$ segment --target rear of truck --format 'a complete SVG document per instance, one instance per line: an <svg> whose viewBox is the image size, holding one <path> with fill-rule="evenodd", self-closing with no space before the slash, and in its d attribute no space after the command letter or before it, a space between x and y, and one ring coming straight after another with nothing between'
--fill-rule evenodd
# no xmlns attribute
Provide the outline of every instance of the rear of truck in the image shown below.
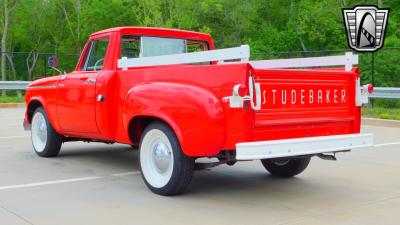
<svg viewBox="0 0 400 225"><path fill-rule="evenodd" d="M368 101L368 87L360 85L359 69L352 66L359 60L349 52L344 56L318 57L312 58L279 60L249 61L250 53L249 46L245 45L240 47L196 52L171 54L132 58L123 57L118 60L118 75L122 84L121 90L127 93L124 105L124 127L132 128L132 134L139 147L141 172L147 186L155 193L163 195L181 194L190 182L194 170L212 167L222 164L232 165L238 161L249 160L260 160L267 171L274 176L283 177L292 177L304 171L308 165L312 156L318 156L327 159L335 159L334 154L356 148L371 146L373 142L372 134L360 134L360 112L362 104ZM219 161L203 162L197 159L206 157L212 158L216 157Z"/></svg>
<svg viewBox="0 0 400 225"><path fill-rule="evenodd" d="M306 155L308 156L345 151L356 148L370 146L373 142L371 134L360 134L361 107L367 93L366 87L360 87L360 77L358 67L348 70L344 68L306 69L277 69L255 68L249 63L248 82L236 85L232 89L232 95L224 98L225 104L229 105L227 120L227 128L228 134L225 149L236 149L236 160L246 160L290 157Z"/></svg>
<svg viewBox="0 0 400 225"><path fill-rule="evenodd" d="M250 51L247 45L241 47L200 52L128 59L124 58L118 60L118 66L126 73L133 73L129 77L143 77L142 83L162 82L174 86L173 88L159 88L153 90L159 93L170 90L162 96L169 96L174 89L174 98L182 104L171 105L169 97L165 107L158 105L154 110L171 119L184 153L190 157L213 157L229 152L231 160L241 160L261 159L291 157L305 155L310 156L343 151L372 145L372 134L360 134L361 106L369 99L366 87L360 85L360 75L357 67L352 66L358 62L357 56L350 53L343 56L337 56L276 60L249 61ZM139 67L140 69L129 71L129 67ZM123 85L130 87L131 83L127 80ZM177 85L185 88L181 89Z"/></svg>

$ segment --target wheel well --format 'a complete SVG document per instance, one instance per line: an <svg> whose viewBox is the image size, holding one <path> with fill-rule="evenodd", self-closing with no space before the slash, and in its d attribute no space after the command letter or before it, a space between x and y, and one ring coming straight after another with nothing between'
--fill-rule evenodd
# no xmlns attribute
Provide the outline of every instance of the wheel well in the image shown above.
<svg viewBox="0 0 400 225"><path fill-rule="evenodd" d="M166 124L169 127L173 130L170 125L160 118L147 116L138 116L134 118L130 121L129 128L129 137L131 141L134 146L139 146L142 135L146 127L150 124L154 122L158 122Z"/></svg>
<svg viewBox="0 0 400 225"><path fill-rule="evenodd" d="M30 123L31 121L31 120L33 116L33 114L37 108L42 107L43 107L43 106L40 101L36 100L34 100L30 102L28 106L27 112L28 114L28 119Z"/></svg>

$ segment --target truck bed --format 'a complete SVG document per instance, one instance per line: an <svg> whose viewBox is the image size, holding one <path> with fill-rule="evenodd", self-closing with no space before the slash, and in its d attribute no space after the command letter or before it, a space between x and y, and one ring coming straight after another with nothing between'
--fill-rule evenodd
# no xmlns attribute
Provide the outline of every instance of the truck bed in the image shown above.
<svg viewBox="0 0 400 225"><path fill-rule="evenodd" d="M254 111L254 116L253 139L258 140L267 140L319 136L358 133L360 128L360 107L356 107L355 100L355 86L358 75L358 69L355 68L351 71L347 72L340 68L334 69L253 69L253 75L256 82L261 84L262 101L260 110Z"/></svg>
<svg viewBox="0 0 400 225"><path fill-rule="evenodd" d="M247 45L236 48L182 54L136 58L123 58L117 61L122 85L121 90L123 95L135 84L163 83L157 87L169 88L166 84L171 83L170 91L175 90L174 102L193 102L188 105L184 104L154 109L168 110L175 121L180 120L180 129L185 130L184 136L190 135L189 141L181 141L185 152L193 156L201 152L211 156L217 154L222 150L235 150L238 143L340 135L355 134L360 132L360 119L359 88L359 69L352 64L358 64L358 58L349 53L343 56L337 56L282 60L248 61L249 55L249 49ZM235 95L235 88L240 86L243 103L236 107L231 104L230 98ZM160 97L154 97L153 102L162 98L164 91L153 87L153 93L159 92ZM176 117L177 112L185 112L185 117ZM187 95L175 91L182 85L186 86L180 90ZM199 65L195 63L210 61L208 65ZM251 94L250 84L253 84L255 96ZM207 109L200 107L202 105L209 105ZM257 97L260 102L254 107ZM192 96L196 91L197 97ZM206 113L199 116L199 112ZM327 66L331 68L319 68ZM286 63L287 67L281 66Z"/></svg>

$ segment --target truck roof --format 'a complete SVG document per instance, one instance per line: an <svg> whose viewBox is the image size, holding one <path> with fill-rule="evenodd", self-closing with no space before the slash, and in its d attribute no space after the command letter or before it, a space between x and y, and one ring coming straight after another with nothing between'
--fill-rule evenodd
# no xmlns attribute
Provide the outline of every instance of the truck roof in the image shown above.
<svg viewBox="0 0 400 225"><path fill-rule="evenodd" d="M100 34L112 32L116 32L124 34L134 34L150 36L172 37L188 39L197 40L203 40L212 43L212 39L211 35L203 33L184 30L174 29L163 28L149 27L143 27L128 26L124 27L119 27L111 28L99 31L92 34L91 36L99 35Z"/></svg>

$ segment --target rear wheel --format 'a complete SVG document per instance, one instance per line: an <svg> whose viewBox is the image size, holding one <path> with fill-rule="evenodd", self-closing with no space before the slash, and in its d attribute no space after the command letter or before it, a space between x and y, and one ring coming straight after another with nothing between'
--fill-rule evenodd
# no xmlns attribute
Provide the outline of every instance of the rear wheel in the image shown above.
<svg viewBox="0 0 400 225"><path fill-rule="evenodd" d="M36 109L33 115L31 125L31 138L34 149L37 154L42 157L54 157L59 154L62 143L62 137L54 129L50 123L44 110L42 107Z"/></svg>
<svg viewBox="0 0 400 225"><path fill-rule="evenodd" d="M190 183L193 174L194 166L194 158L187 157L182 151L179 143L174 133L166 124L156 122L146 127L140 145L140 170L145 183L151 191L157 194L168 196L182 193Z"/></svg>
<svg viewBox="0 0 400 225"><path fill-rule="evenodd" d="M306 157L302 158L297 158L289 159L291 158L281 159L262 159L261 161L266 170L272 174L270 175L273 175L279 177L292 177L297 175L304 171L307 167L310 161L311 157Z"/></svg>

